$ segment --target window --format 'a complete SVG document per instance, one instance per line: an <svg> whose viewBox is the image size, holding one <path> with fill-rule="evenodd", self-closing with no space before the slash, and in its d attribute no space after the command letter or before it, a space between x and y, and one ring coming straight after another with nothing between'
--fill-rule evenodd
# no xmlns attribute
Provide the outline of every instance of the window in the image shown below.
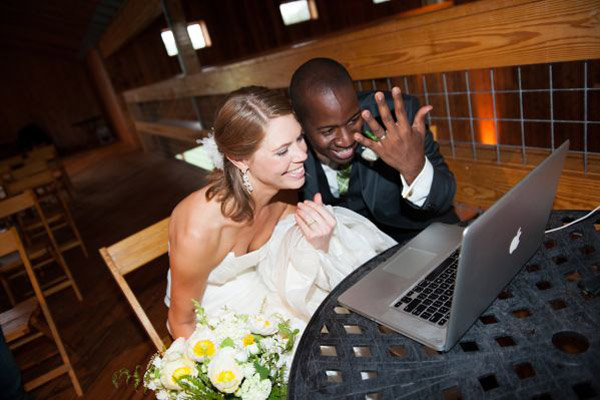
<svg viewBox="0 0 600 400"><path fill-rule="evenodd" d="M211 46L211 41L204 21L197 21L187 25L187 31L194 49L199 49ZM170 29L166 29L161 32L161 37L168 55L170 56L174 56L178 53L173 33Z"/></svg>
<svg viewBox="0 0 600 400"><path fill-rule="evenodd" d="M288 1L279 5L283 21L286 26L318 18L318 14L315 2L315 0L298 0L294 1Z"/></svg>

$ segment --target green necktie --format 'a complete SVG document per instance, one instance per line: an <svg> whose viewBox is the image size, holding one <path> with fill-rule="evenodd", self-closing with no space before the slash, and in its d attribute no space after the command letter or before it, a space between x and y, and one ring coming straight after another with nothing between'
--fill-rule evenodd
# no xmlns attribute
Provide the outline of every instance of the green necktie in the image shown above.
<svg viewBox="0 0 600 400"><path fill-rule="evenodd" d="M337 178L338 188L340 196L342 196L346 194L348 190L351 170L352 168L352 164L349 164L348 166L343 169L337 171L336 178Z"/></svg>

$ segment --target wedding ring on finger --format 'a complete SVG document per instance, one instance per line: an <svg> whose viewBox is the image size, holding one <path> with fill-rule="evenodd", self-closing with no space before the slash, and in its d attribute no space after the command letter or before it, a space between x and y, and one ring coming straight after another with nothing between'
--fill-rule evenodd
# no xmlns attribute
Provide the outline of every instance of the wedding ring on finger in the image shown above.
<svg viewBox="0 0 600 400"><path fill-rule="evenodd" d="M383 132L385 133L378 139L381 141L385 139L387 135L387 132Z"/></svg>
<svg viewBox="0 0 600 400"><path fill-rule="evenodd" d="M312 219L311 219L307 222L307 226L309 226L309 227L315 223L316 223L316 220Z"/></svg>

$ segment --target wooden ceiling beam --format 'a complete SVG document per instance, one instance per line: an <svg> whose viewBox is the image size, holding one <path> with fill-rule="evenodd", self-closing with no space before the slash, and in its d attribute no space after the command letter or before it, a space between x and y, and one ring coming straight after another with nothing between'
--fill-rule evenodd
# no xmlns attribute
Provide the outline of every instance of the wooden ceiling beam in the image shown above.
<svg viewBox="0 0 600 400"><path fill-rule="evenodd" d="M98 47L103 58L108 57L124 45L128 41L140 32L162 14L161 0L129 0L118 13L100 40Z"/></svg>

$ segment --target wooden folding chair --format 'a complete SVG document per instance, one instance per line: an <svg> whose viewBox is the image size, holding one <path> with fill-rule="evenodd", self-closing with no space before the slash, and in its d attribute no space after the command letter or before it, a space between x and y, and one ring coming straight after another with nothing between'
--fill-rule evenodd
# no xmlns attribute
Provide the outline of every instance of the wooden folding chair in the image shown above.
<svg viewBox="0 0 600 400"><path fill-rule="evenodd" d="M55 237L35 196L31 190L28 190L19 195L0 201L0 219L4 219L13 216L17 216L22 212L30 211L39 219L40 223L43 227L46 237L41 237L37 240L28 242L26 248L29 260L35 260L33 268L38 269L55 261L64 271L64 276L49 282L44 290L46 296L67 288L72 287L78 299L82 301L82 296L69 268L59 250ZM21 263L19 259L13 255L13 257L9 256L0 257L0 280L12 305L15 305L16 302L8 280L24 273L21 267ZM11 273L9 279L4 275Z"/></svg>
<svg viewBox="0 0 600 400"><path fill-rule="evenodd" d="M46 170L16 181L6 183L6 191L10 197L29 189L34 191L43 207L47 208L46 215L50 228L54 231L67 227L70 229L74 237L64 241L58 242L58 248L61 253L78 246L81 248L85 256L88 257L88 253L68 206L57 184L55 177L51 171ZM41 234L42 226L39 221L29 221L22 221L24 233L28 236L36 236Z"/></svg>
<svg viewBox="0 0 600 400"><path fill-rule="evenodd" d="M66 191L71 199L74 199L73 190L73 186L69 176L66 171L62 162L54 145L49 145L36 148L30 151L26 155L26 159L28 163L46 162L49 168L52 170L55 177L58 181L62 183L62 186Z"/></svg>
<svg viewBox="0 0 600 400"><path fill-rule="evenodd" d="M31 299L19 304L0 315L0 322L7 342L13 349L42 336L47 331L55 343L63 363L55 368L25 383L25 390L30 391L43 384L66 373L69 375L72 384L78 396L83 396L81 387L61 339L38 282L16 229L13 227L8 230L0 233L0 256L5 256L17 252L24 266L34 291L37 302ZM34 322L33 316L37 307L41 308L47 327L40 327L33 333L32 329L42 321Z"/></svg>
<svg viewBox="0 0 600 400"><path fill-rule="evenodd" d="M168 249L168 233L169 217L128 237L123 240L108 247L102 247L99 251L120 288L130 304L141 323L159 352L165 351L165 343L159 336L124 277L127 274L145 265L151 261L167 253Z"/></svg>

